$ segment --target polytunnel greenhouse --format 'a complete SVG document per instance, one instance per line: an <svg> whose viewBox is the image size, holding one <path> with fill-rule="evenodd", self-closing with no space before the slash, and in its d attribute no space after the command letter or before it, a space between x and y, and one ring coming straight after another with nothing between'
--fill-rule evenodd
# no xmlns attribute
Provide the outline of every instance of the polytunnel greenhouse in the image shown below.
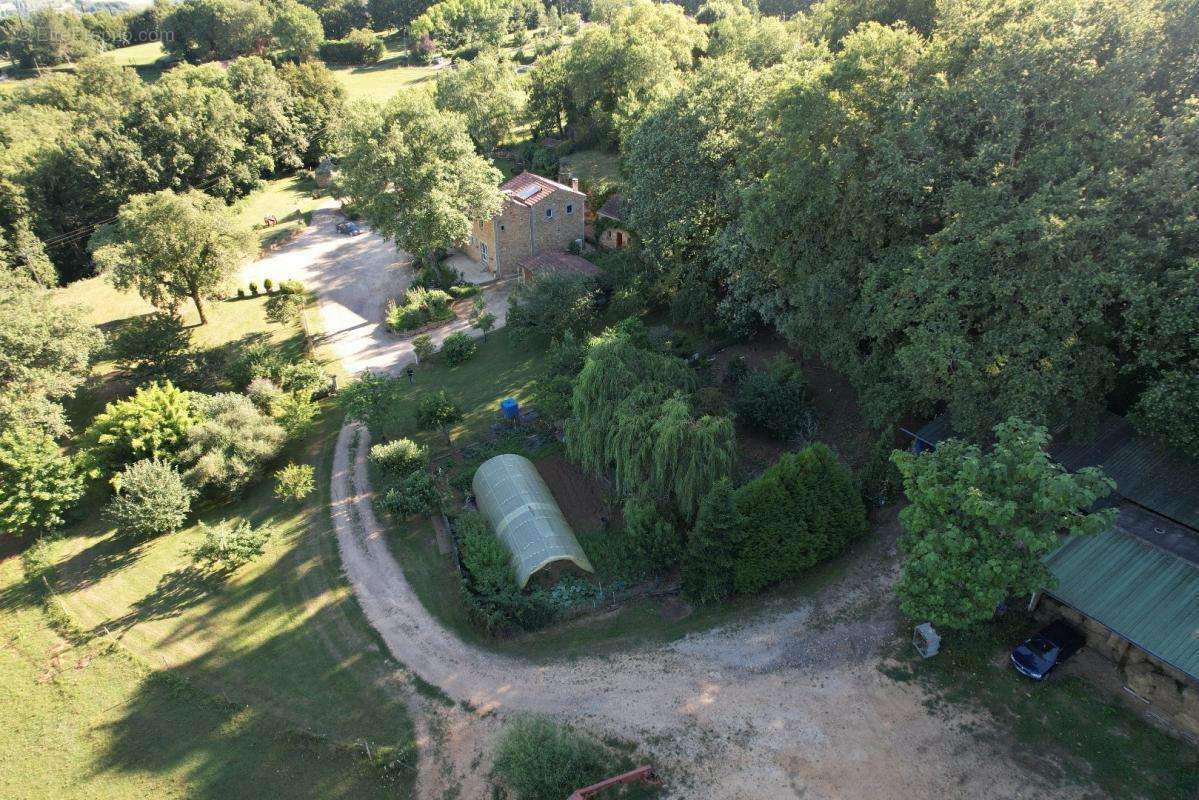
<svg viewBox="0 0 1199 800"><path fill-rule="evenodd" d="M489 459L478 468L472 482L473 493L480 511L486 515L496 535L512 555L512 562L519 587L524 588L533 574L555 561L569 561L588 572L594 571L550 491L530 460L515 454L502 454Z"/></svg>

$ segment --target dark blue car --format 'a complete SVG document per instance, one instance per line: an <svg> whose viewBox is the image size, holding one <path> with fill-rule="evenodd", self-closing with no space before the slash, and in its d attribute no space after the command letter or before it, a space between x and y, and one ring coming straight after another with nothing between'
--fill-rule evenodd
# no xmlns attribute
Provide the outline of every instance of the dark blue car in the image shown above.
<svg viewBox="0 0 1199 800"><path fill-rule="evenodd" d="M1035 680L1043 680L1053 668L1067 660L1085 644L1085 638L1081 632L1063 620L1058 619L1025 641L1013 650L1010 657L1011 662L1017 671L1026 676Z"/></svg>
<svg viewBox="0 0 1199 800"><path fill-rule="evenodd" d="M360 226L356 222L348 221L337 224L337 231L343 234L352 236L357 235L363 232Z"/></svg>

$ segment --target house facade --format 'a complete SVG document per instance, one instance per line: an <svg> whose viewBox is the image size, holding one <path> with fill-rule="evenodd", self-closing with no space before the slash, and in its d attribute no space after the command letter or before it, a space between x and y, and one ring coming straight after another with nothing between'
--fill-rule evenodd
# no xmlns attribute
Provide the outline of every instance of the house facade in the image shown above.
<svg viewBox="0 0 1199 800"><path fill-rule="evenodd" d="M520 275L522 261L546 253L566 253L575 240L581 240L584 235L585 194L579 191L576 179L569 186L526 171L506 181L500 188L505 195L505 201L499 214L488 220L473 221L470 239L461 247L467 256L498 278Z"/></svg>
<svg viewBox="0 0 1199 800"><path fill-rule="evenodd" d="M621 249L629 244L630 234L626 221L627 217L626 206L623 196L619 194L613 194L603 205L597 213L597 228L600 232L596 242L602 247L609 250Z"/></svg>

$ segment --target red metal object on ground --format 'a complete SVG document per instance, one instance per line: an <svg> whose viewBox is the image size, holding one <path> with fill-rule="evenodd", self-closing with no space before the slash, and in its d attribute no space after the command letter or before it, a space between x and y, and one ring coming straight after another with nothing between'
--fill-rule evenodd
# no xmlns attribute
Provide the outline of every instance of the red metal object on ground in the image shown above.
<svg viewBox="0 0 1199 800"><path fill-rule="evenodd" d="M575 790L567 800L586 800L611 787L639 781L649 784L654 784L659 782L655 775L652 766L643 766L624 774L610 778L590 786Z"/></svg>

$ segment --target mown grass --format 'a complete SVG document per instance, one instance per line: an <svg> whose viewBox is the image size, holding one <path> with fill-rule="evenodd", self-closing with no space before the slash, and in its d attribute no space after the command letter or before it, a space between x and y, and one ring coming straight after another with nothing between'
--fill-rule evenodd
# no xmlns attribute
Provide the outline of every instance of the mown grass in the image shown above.
<svg viewBox="0 0 1199 800"><path fill-rule="evenodd" d="M432 85L437 71L430 66L408 66L403 63L405 51L396 41L386 40L387 48L381 60L375 64L359 66L332 64L328 65L346 90L347 98L352 101L361 100L383 104L398 92L419 85Z"/></svg>
<svg viewBox="0 0 1199 800"><path fill-rule="evenodd" d="M1041 684L1026 680L1009 667L1006 657L1011 648L1035 630L1035 623L1023 615L1014 613L1006 620L971 632L946 634L937 657L921 661L905 649L897 666L883 668L890 677L900 680L917 680L936 694L935 710L949 703L982 706L997 722L998 730L977 730L978 735L993 739L1044 776L1063 785L1095 783L1109 796L1150 800L1186 800L1199 794L1199 751L1146 723L1127 709L1108 698L1081 676L1055 674Z"/></svg>
<svg viewBox="0 0 1199 800"><path fill-rule="evenodd" d="M284 241L305 225L305 216L328 201L325 197L312 197L318 187L306 170L293 175L264 181L263 185L235 203L234 209L242 223L254 231L260 248L264 248L276 242ZM268 227L264 226L264 219L272 214L278 221L275 226Z"/></svg>
<svg viewBox="0 0 1199 800"><path fill-rule="evenodd" d="M573 174L586 183L594 185L598 181L602 179L612 183L619 184L621 180L618 155L598 150L584 150L570 153L562 157L560 164L560 170L565 173Z"/></svg>
<svg viewBox="0 0 1199 800"><path fill-rule="evenodd" d="M302 507L276 500L269 477L234 504L208 504L197 516L208 522L241 517L272 531L265 555L226 578L196 570L188 553L202 535L195 524L176 533L140 543L126 541L94 514L50 548L57 601L79 631L80 648L101 648L114 641L135 658L120 668L126 676L108 679L123 696L100 728L95 720L113 701L74 714L63 708L29 709L23 701L3 704L21 726L56 724L78 754L63 776L76 775L78 796L299 797L408 797L414 775L413 727L406 710L404 690L395 688L395 664L380 647L342 575L329 515L327 478L318 481L318 492ZM326 413L308 443L297 443L281 459L313 464L318 475L327 476L340 414ZM108 771L118 775L122 787L128 776L151 776L177 791L105 790ZM47 763L27 776L31 786L49 782L60 766ZM14 624L10 608L0 624ZM164 690L185 685L189 693ZM17 791L3 796L33 796Z"/></svg>

